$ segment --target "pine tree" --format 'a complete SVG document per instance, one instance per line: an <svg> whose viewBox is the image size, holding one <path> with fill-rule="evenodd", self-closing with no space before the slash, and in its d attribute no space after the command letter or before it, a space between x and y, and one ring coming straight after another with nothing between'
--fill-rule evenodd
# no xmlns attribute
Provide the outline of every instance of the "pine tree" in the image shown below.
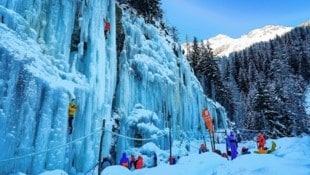
<svg viewBox="0 0 310 175"><path fill-rule="evenodd" d="M266 83L265 81L261 81L263 82L258 83L257 90L257 92L254 98L253 105L253 110L255 113L256 123L255 124L256 130L264 130L266 127L266 119L265 112L269 110L270 108L271 102L270 95L266 89Z"/></svg>
<svg viewBox="0 0 310 175"><path fill-rule="evenodd" d="M220 103L229 109L232 110L232 95L231 93L226 86L224 86L221 74L219 68L219 67L214 57L214 55L211 47L209 42L204 43L202 40L199 46L200 50L200 58L198 61L197 67L195 69L196 75L198 78L204 85L204 89L207 96L212 99L219 102Z"/></svg>
<svg viewBox="0 0 310 175"><path fill-rule="evenodd" d="M136 9L137 13L143 17L147 23L155 24L156 21L161 21L163 16L163 11L161 8L161 1L159 0L128 0L127 2L132 8Z"/></svg>
<svg viewBox="0 0 310 175"><path fill-rule="evenodd" d="M176 42L179 42L179 33L176 27L171 27L170 32L171 35L173 40Z"/></svg>
<svg viewBox="0 0 310 175"><path fill-rule="evenodd" d="M238 125L249 129L268 130L267 135L274 138L278 137L295 135L304 132L309 132L308 125L303 124L303 121L307 121L307 115L303 106L303 95L307 84L310 80L309 70L310 46L310 26L303 26L305 27L295 29L285 35L276 37L275 39L268 42L257 43L242 51L231 54L228 59L221 59L222 64L222 75L225 75L224 84L230 87L232 94L233 104L233 108L237 109L231 118L235 119L237 126L240 120L244 123Z"/></svg>
<svg viewBox="0 0 310 175"><path fill-rule="evenodd" d="M198 62L200 59L201 52L200 48L198 44L198 41L196 37L194 37L193 44L193 46L188 51L188 53L187 58L190 64L194 71L194 72L196 76L196 72L195 72L197 69Z"/></svg>

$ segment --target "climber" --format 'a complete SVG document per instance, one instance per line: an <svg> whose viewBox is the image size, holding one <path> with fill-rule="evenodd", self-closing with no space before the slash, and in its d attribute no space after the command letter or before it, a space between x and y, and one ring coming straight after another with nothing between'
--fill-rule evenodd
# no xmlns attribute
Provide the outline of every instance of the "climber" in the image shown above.
<svg viewBox="0 0 310 175"><path fill-rule="evenodd" d="M68 130L69 134L71 134L73 129L72 127L72 123L73 121L74 115L78 107L76 106L74 100L75 102L75 99L71 99L70 103L69 104L68 111L69 115L68 120Z"/></svg>
<svg viewBox="0 0 310 175"><path fill-rule="evenodd" d="M105 37L107 40L107 35L109 31L110 33L110 24L105 18L104 21L104 31Z"/></svg>

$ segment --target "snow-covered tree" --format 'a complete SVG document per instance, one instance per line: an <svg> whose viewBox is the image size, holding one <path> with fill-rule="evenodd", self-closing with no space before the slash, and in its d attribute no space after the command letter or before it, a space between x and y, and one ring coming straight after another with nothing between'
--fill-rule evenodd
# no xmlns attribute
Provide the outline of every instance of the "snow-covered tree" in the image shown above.
<svg viewBox="0 0 310 175"><path fill-rule="evenodd" d="M163 16L163 11L161 8L161 1L159 0L130 0L126 1L128 2L130 6L137 10L138 14L143 16L147 23L150 23L155 24L155 21L161 21Z"/></svg>
<svg viewBox="0 0 310 175"><path fill-rule="evenodd" d="M235 87L229 89L233 97L233 105L237 112L233 113L232 119L236 120L236 125L244 127L248 129L255 129L262 130L265 126L268 130L268 135L272 137L278 137L294 135L307 131L307 127L301 122L308 117L303 106L303 96L306 86L310 79L309 72L309 60L310 56L309 52L310 42L310 33L309 26L301 26L282 36L278 36L274 39L267 42L257 43L241 51L233 53L227 58L221 60L221 72L224 77L224 84L230 87ZM223 106L228 106L224 102ZM243 122L240 124L237 122Z"/></svg>

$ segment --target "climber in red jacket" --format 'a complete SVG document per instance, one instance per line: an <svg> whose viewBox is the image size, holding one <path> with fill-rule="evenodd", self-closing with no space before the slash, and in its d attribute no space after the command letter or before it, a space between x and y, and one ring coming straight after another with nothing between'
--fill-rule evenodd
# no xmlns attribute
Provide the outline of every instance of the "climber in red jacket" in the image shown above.
<svg viewBox="0 0 310 175"><path fill-rule="evenodd" d="M138 156L138 159L136 160L136 164L135 168L138 169L142 169L143 167L143 160L142 156Z"/></svg>
<svg viewBox="0 0 310 175"><path fill-rule="evenodd" d="M258 149L260 149L264 150L265 148L265 139L263 135L264 134L259 133L257 137L257 141Z"/></svg>
<svg viewBox="0 0 310 175"><path fill-rule="evenodd" d="M110 26L111 27L109 22L105 19L104 20L104 31L105 37L107 40L107 35L110 30Z"/></svg>

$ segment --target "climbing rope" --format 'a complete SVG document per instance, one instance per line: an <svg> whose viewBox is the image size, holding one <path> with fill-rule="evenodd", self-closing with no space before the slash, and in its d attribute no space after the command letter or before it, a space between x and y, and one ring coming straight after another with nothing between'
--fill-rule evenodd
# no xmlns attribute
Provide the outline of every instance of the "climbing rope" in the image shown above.
<svg viewBox="0 0 310 175"><path fill-rule="evenodd" d="M239 130L246 131L255 132L259 132L262 131L260 132L267 131L269 130L258 130L244 129L236 129Z"/></svg>
<svg viewBox="0 0 310 175"><path fill-rule="evenodd" d="M76 139L72 141L68 142L65 144L61 145L48 149L41 151L28 154L24 155L11 158L2 160L1 159L0 163L2 163L14 160L28 157L32 157L37 155L49 152L55 150L60 149L67 146L79 141L80 141L95 134L97 132L102 130L101 128L100 130L96 130L93 132L89 134L82 137Z"/></svg>
<svg viewBox="0 0 310 175"><path fill-rule="evenodd" d="M163 134L159 136L156 138L144 138L146 139L134 138L130 137L120 134L113 132L109 130L104 130L111 133L114 135L124 138L131 140L140 141L148 141L160 138L166 135L167 134Z"/></svg>
<svg viewBox="0 0 310 175"><path fill-rule="evenodd" d="M90 133L89 134L71 141L61 145L51 148L41 151L23 155L22 156L18 156L2 160L0 160L0 164L6 162L11 161L28 157L34 157L34 156L49 152L55 150L57 150L72 144L79 141L83 140L95 134L100 131L102 131L102 128L98 129L96 129L96 130ZM109 130L103 130L111 133L114 135L124 138L132 140L144 141L148 141L152 140L157 139L166 135L167 134L163 134L159 136L156 138L150 138L142 139L129 137L124 135L113 132Z"/></svg>

